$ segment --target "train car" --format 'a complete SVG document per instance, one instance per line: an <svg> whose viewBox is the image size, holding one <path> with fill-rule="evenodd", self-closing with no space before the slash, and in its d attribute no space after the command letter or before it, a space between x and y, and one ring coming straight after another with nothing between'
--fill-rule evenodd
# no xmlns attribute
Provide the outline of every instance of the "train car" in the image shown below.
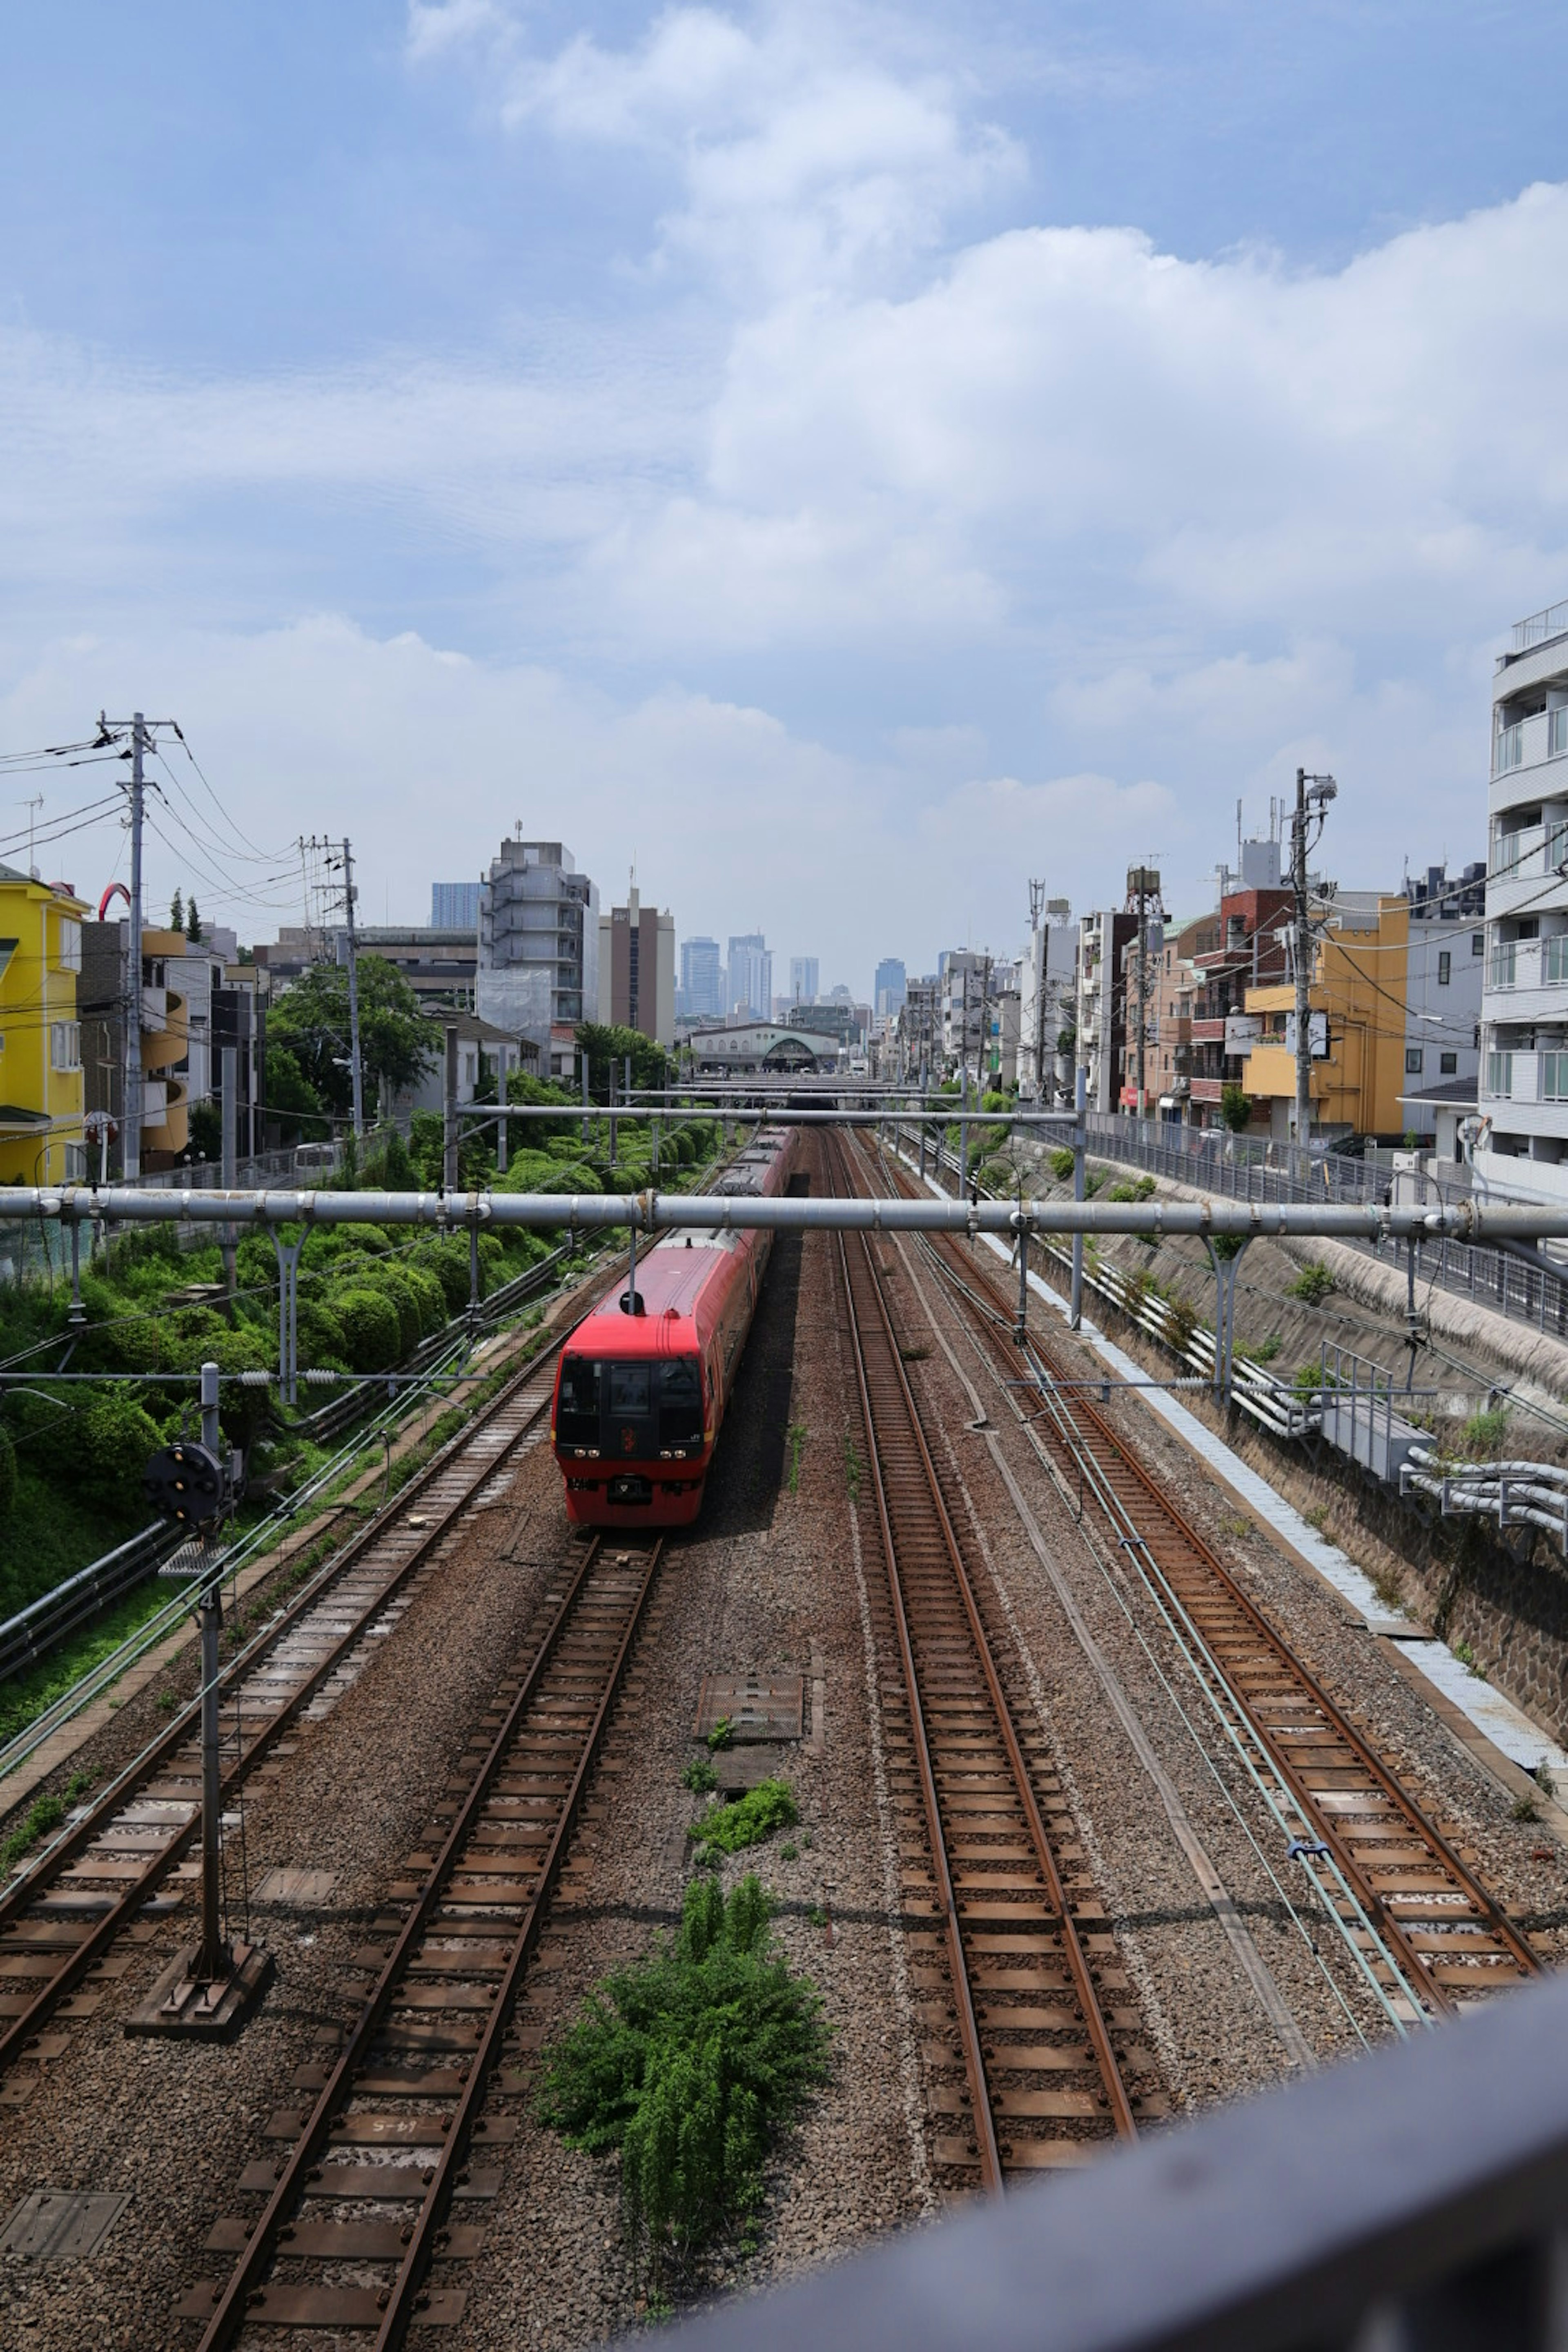
<svg viewBox="0 0 1568 2352"><path fill-rule="evenodd" d="M551 1441L563 1474L568 1520L595 1527L679 1526L696 1519L772 1246L772 1233L749 1229L669 1236L637 1259L635 1299L622 1283L607 1293L566 1340L557 1369ZM799 1144L795 1129L765 1129L733 1161L712 1189L717 1195L772 1196L786 1191Z"/></svg>

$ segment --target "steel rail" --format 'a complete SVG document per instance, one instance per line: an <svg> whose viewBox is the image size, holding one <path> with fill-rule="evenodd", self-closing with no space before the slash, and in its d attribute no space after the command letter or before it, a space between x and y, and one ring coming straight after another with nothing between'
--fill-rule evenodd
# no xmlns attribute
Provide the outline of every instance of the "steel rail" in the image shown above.
<svg viewBox="0 0 1568 2352"><path fill-rule="evenodd" d="M855 1305L845 1238L841 1234L837 1244L870 1466L926 1822L928 1841L943 1922L950 1976L963 2064L971 2087L971 2116L975 2130L983 2188L992 2194L1002 2191L1002 2162L987 2083L978 2022L958 1916L929 1736L901 1584L859 1319Z"/></svg>
<svg viewBox="0 0 1568 2352"><path fill-rule="evenodd" d="M1415 1843L1424 1845L1521 1975L1540 1973L1542 1961L1495 1899L1268 1619L1095 1403L1077 1390L1068 1403L1056 1390L1057 1381L1072 1379L1062 1360L1031 1333L1027 1349L1057 1421L1087 1423L1101 1452L1087 1455L1106 1490L1096 1496L1115 1531L1119 1519L1137 1540L1171 1607L1178 1612L1208 1675L1224 1689L1331 1859L1348 1895L1423 2000L1447 2012L1458 2007L1448 1988L1416 1951L1403 1924L1352 1850L1353 1841L1320 1805L1300 1769L1229 1676L1171 1580L1172 1570L1149 1540L1150 1531L1115 1490L1115 1469L1131 1479L1143 1511L1184 1545L1241 1621L1247 1633L1308 1698L1336 1743L1394 1810ZM984 1270L961 1259L954 1244L937 1248L994 1359L1011 1341L1013 1307ZM1466 1943L1480 1939L1456 1933L1452 1958L1464 1959ZM1446 1925L1443 1912L1434 1906L1427 1925ZM1485 1970L1477 1968L1475 1991L1485 1992ZM1063 1430L1058 1439L1070 1451L1072 1440Z"/></svg>
<svg viewBox="0 0 1568 2352"><path fill-rule="evenodd" d="M1062 1948L1117 2135L1136 2137L1136 2126L1087 1957L1035 1792L976 1596L946 1504L891 1322L885 1289L863 1236L860 1255L886 1346L886 1362L895 1380L1013 1780L1027 1834L1053 1910L1060 1922ZM840 1235L839 1251L879 1510L928 1821L928 1832L948 1934L950 1962L967 2070L979 2080L973 2115L978 2127L983 2116L1000 2179L1000 2162L946 1843L889 1504L863 1342L863 1319L856 1302L846 1239ZM984 2142L978 2139L985 2176Z"/></svg>
<svg viewBox="0 0 1568 2352"><path fill-rule="evenodd" d="M279 2247L279 2237L392 2009L412 1957L432 1925L483 1806L561 1645L606 1543L598 1533L591 1540L554 1613L342 2050L331 2069L206 2324L198 2352L219 2352L240 2330ZM553 1887L658 1566L664 1543L658 1538L642 1557L643 1574L594 1712L526 1913L448 2120L440 2133L441 2147L403 2252L395 2282L385 2294L375 2339L376 2352L400 2345L416 2315L416 2303L487 2085L489 2074L521 1979L536 1943L542 1911ZM616 1541L616 1551L637 1549Z"/></svg>
<svg viewBox="0 0 1568 2352"><path fill-rule="evenodd" d="M230 1661L218 1679L224 1698L238 1688L258 1664L282 1643L344 1576L409 1513L458 1456L504 1412L564 1342L561 1334L518 1370L478 1418L455 1434L397 1495L311 1578L291 1602ZM224 1771L221 1786L225 1800L240 1788L272 1743L363 1636L364 1628L427 1559L482 1486L550 1408L546 1395L498 1454L487 1454L461 1491L425 1530L371 1601L254 1734L243 1733L240 1752ZM27 1911L114 1822L140 1788L155 1780L199 1728L202 1696L199 1692L160 1737L120 1775L72 1828L0 1896L0 1937L15 1931ZM89 1928L17 2018L0 2021L0 2073L14 2061L57 2005L100 1959L184 1853L199 1826L200 1810L194 1798L192 1817L146 1864L136 1880Z"/></svg>

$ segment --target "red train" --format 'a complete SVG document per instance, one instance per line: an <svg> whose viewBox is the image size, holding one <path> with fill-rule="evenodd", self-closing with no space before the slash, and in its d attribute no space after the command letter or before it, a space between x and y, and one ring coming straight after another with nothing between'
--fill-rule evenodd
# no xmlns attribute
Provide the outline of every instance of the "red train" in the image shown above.
<svg viewBox="0 0 1568 2352"><path fill-rule="evenodd" d="M773 1244L769 1231L737 1230L670 1236L637 1259L636 1300L618 1284L568 1337L557 1369L551 1439L563 1473L568 1517L573 1523L604 1527L684 1525L695 1520ZM763 1129L712 1189L716 1194L773 1196L786 1190L798 1150L797 1130Z"/></svg>

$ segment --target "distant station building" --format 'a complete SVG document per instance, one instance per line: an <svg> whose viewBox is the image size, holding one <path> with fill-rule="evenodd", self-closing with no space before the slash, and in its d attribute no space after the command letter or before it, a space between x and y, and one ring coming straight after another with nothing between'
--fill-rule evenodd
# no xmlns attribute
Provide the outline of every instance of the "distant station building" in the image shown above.
<svg viewBox="0 0 1568 2352"><path fill-rule="evenodd" d="M841 1045L837 1035L803 1027L768 1023L742 1023L717 1028L694 1030L687 1043L692 1068L697 1073L740 1075L837 1069Z"/></svg>

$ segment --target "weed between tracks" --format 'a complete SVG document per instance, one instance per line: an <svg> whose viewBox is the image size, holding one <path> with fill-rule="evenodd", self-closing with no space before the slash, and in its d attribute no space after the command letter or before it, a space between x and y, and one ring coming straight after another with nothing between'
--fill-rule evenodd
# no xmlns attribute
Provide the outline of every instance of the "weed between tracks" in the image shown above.
<svg viewBox="0 0 1568 2352"><path fill-rule="evenodd" d="M712 1853L733 1853L757 1843L777 1828L795 1826L798 1820L798 1809L788 1781L770 1778L731 1802L713 1809L690 1829L691 1838Z"/></svg>
<svg viewBox="0 0 1568 2352"><path fill-rule="evenodd" d="M726 1901L715 1881L704 1875L687 1889L682 1923L673 1945L661 1937L641 1960L607 1976L545 2058L537 2113L571 2145L599 2156L620 2154L622 2219L634 2258L648 2275L651 2305L690 2285L693 2259L719 2234L738 2229L743 2252L754 2248L765 2158L779 2130L795 2119L826 2074L829 2034L810 1979L794 1976L773 1943L769 1922L773 1905L754 1875L747 1875Z"/></svg>

